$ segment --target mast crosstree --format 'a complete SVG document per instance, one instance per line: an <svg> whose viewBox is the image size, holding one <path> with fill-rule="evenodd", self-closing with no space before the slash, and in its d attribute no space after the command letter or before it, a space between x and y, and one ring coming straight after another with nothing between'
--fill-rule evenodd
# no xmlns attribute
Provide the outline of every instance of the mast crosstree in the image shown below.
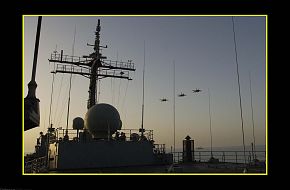
<svg viewBox="0 0 290 190"><path fill-rule="evenodd" d="M131 71L136 71L134 63L130 60L126 62L109 60L104 56L100 52L101 48L107 48L107 46L100 46L100 33L101 29L100 25L100 21L98 18L98 23L96 28L95 37L95 41L94 45L88 44L86 45L94 47L94 52L87 56L81 56L83 57L75 56L64 55L62 50L60 54L55 52L50 56L49 62L58 63L55 69L52 73L63 73L78 74L86 77L90 79L89 90L89 98L87 106L88 110L89 109L96 104L97 97L97 80L109 77L112 78L118 78L123 79L132 80L129 75Z"/></svg>

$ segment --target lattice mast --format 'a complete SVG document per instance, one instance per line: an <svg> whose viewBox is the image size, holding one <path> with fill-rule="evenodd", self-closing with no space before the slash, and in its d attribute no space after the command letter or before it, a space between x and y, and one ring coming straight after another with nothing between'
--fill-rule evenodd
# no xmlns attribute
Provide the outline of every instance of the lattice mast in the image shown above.
<svg viewBox="0 0 290 190"><path fill-rule="evenodd" d="M96 28L95 37L95 41L94 45L88 44L86 45L94 47L94 52L87 56L80 57L74 56L63 55L63 50L60 54L56 53L51 54L51 59L50 57L49 62L53 62L58 63L53 73L65 73L78 74L86 77L90 79L89 90L89 97L87 105L88 109L96 104L97 96L97 80L99 80L107 77L116 78L121 78L129 80L133 80L129 76L129 71L135 71L134 63L130 60L127 62L115 61L109 60L100 53L101 48L107 48L107 46L100 46L100 33L101 29L100 25L100 21L98 18L98 23Z"/></svg>
<svg viewBox="0 0 290 190"><path fill-rule="evenodd" d="M92 56L93 57L93 61L91 63L91 73L89 91L89 99L87 107L88 109L94 105L96 104L96 97L97 95L96 90L97 90L96 86L96 82L98 79L98 74L97 76L98 69L101 65L100 44L100 29L101 31L100 24L100 20L98 20L98 23L95 34L96 35L95 39L94 50L95 51Z"/></svg>

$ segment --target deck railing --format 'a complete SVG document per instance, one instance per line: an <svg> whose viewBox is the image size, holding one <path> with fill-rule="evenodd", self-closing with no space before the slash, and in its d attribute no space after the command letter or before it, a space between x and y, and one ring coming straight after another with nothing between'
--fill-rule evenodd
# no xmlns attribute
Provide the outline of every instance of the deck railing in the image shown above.
<svg viewBox="0 0 290 190"><path fill-rule="evenodd" d="M140 133L138 129L122 129L117 131L120 133L124 132L126 141L132 141L134 136L134 134L138 134L139 138L138 136L139 140L141 137L141 131ZM60 128L56 130L56 137L58 140L63 139L66 133L66 129L60 129ZM75 140L77 136L77 130L73 129L68 129L68 131L67 133L69 137L69 140ZM153 139L153 130L144 130L144 132L143 134L146 139L150 141L154 140ZM115 134L114 135L113 133L112 138L115 139ZM79 130L79 132L83 132L83 130Z"/></svg>
<svg viewBox="0 0 290 190"><path fill-rule="evenodd" d="M40 157L29 161L25 161L24 164L24 173L37 173L42 172L46 170L47 162L47 158L45 155L44 157Z"/></svg>
<svg viewBox="0 0 290 190"><path fill-rule="evenodd" d="M244 152L245 151L212 151L213 157L222 163L245 163ZM246 151L246 162L247 164L251 163L256 159L260 161L265 161L266 159L266 151ZM192 159L197 162L208 162L211 157L211 151L192 151L191 153L192 155ZM175 163L179 163L184 161L185 156L185 152L174 152L173 155L173 159Z"/></svg>

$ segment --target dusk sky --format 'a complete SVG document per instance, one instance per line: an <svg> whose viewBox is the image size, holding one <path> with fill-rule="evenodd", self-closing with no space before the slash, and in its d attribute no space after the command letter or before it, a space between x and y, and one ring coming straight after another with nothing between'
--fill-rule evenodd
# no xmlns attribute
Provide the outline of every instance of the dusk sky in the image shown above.
<svg viewBox="0 0 290 190"><path fill-rule="evenodd" d="M231 16L183 16L179 17L175 16L107 16L84 16L80 17L54 16L43 16L42 23L36 77L37 84L36 95L40 100L40 110L41 116L40 127L24 132L24 152L33 152L40 131L45 132L49 124L49 111L52 77L53 63L49 63L50 54L57 49L59 53L62 49L65 55L72 55L74 32L76 27L74 55L79 56L88 55L94 51L87 43L94 44L97 19L101 21L101 44L109 47L101 52L109 59L123 61L132 60L136 67L136 71L131 73L132 81L107 78L101 80L99 103L110 103L119 111L123 124L122 128L139 129L141 125L142 83L142 72L144 60L144 40L145 42L145 99L144 128L154 130L154 139L156 143L165 144L168 150L173 144L173 64L175 60L176 102L176 149L181 148L182 140L188 135L195 140L195 146L209 147L210 143L208 103L209 102L207 89L210 89L212 122L213 147L230 146L242 146L242 136L236 67L232 23ZM256 145L265 145L266 135L266 16L240 16L234 17L235 24L244 122L245 138L246 145L253 143L249 72L251 73L253 104L256 141ZM66 124L69 79L70 75L57 73L55 77L53 102L52 107L52 122L55 127L65 128ZM24 98L27 94L27 85L31 78L37 21L37 16L25 16L23 25L24 31ZM89 79L79 75L74 75L72 84L69 128L72 128L72 120L76 117L84 117L87 110ZM198 94L193 94L192 89L200 88L202 92ZM168 102L160 102L160 98L168 98ZM177 96L182 92L188 96L182 97Z"/></svg>

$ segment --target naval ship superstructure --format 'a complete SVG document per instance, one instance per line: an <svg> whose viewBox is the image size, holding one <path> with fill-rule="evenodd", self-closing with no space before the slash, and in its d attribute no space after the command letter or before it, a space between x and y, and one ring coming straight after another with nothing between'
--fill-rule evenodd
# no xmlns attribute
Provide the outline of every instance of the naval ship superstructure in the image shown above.
<svg viewBox="0 0 290 190"><path fill-rule="evenodd" d="M119 131L116 132L113 137L108 134L109 137L94 139L90 134L85 132L85 129L77 131L77 129L73 129L69 131L69 135L73 136L75 133L75 137L65 140L63 138L65 131L63 130L58 130L54 131L53 128L50 133L48 156L48 167L50 171L69 171L73 172L78 170L87 171L94 169L101 169L129 167L159 165L172 163L172 154L166 154L164 144L154 144L153 135L152 130L146 131L145 130L143 138L139 135L136 130L130 129L122 130L121 135L118 136Z"/></svg>
<svg viewBox="0 0 290 190"><path fill-rule="evenodd" d="M169 172L186 173L243 173L247 172L256 173L266 173L266 168L265 161L259 161L256 155L259 151L255 151L249 152L249 158L246 166L247 160L238 158L239 151L228 151L230 159L226 161L225 151L221 151L219 156L219 151L200 151L201 147L194 149L194 140L188 135L183 141L183 152L177 152L165 153L165 144L156 144L153 137L153 130L145 130L143 126L144 96L144 68L143 71L143 90L142 121L140 129L122 129L122 122L118 111L114 106L104 103L97 103L97 81L104 78L116 78L132 80L129 76L130 71L135 71L135 67L133 61L123 62L107 60L107 58L101 54L101 48L108 48L100 45L100 20L98 20L95 35L95 43L88 46L93 46L94 52L87 56L80 57L64 55L62 50L61 53L54 52L48 61L57 64L52 73L62 73L77 74L89 78L89 98L87 104L87 111L84 118L78 117L74 118L72 124L72 129L68 129L68 121L65 129L50 124L45 135L41 132L35 147L35 152L24 157L24 173L52 173L56 172L65 173L121 173L125 172L134 173L165 173ZM40 29L41 17L39 17L37 31L34 56L32 77L28 86L29 90L27 96L24 100L24 132L40 125L39 101L36 97L35 93L37 85L35 80L35 76ZM264 154L266 159L266 151L260 151ZM193 92L198 92L201 90L197 89ZM168 101L165 98L160 101ZM213 158L213 152L216 154ZM201 158L203 153L204 159ZM245 158L245 150L243 156Z"/></svg>
<svg viewBox="0 0 290 190"><path fill-rule="evenodd" d="M41 158L45 166L47 172L55 171L59 172L98 171L98 169L110 169L126 167L134 167L160 165L167 165L173 163L173 155L165 152L165 144L155 144L153 137L153 130L145 130L142 124L140 129L130 129L122 130L122 122L119 114L116 108L109 104L103 103L96 103L97 89L97 81L108 77L132 80L129 76L129 71L135 71L134 63L131 61L123 62L107 60L100 52L101 48L108 48L100 45L100 20L98 20L95 35L95 43L88 46L94 46L94 52L87 56L80 57L64 55L62 50L60 54L55 51L50 57L49 62L58 63L52 73L63 73L78 74L86 77L90 79L89 90L89 98L87 104L88 109L84 119L80 117L74 118L73 123L73 129L64 129L55 127L51 124L46 134L41 133L37 141L33 158ZM29 157L25 159L29 162Z"/></svg>

